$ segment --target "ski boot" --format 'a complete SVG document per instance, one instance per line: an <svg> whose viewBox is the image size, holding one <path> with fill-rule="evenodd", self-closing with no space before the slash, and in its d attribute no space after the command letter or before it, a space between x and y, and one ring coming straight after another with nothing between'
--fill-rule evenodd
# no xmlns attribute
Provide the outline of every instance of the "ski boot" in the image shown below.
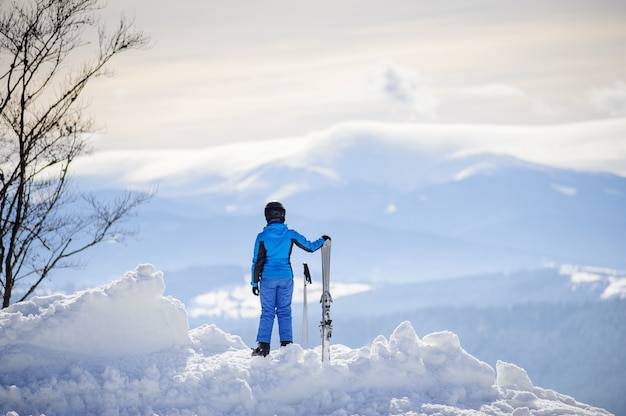
<svg viewBox="0 0 626 416"><path fill-rule="evenodd" d="M259 342L257 348L253 349L252 354L250 354L254 357L255 356L260 356L264 357L268 355L270 351L270 344L265 342Z"/></svg>

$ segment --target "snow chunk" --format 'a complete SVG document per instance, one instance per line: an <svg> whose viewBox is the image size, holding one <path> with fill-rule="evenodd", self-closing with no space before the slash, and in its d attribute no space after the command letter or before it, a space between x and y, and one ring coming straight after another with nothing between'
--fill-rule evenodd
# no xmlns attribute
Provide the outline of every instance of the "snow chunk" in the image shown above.
<svg viewBox="0 0 626 416"><path fill-rule="evenodd" d="M448 405L456 405L463 402L494 397L496 393L494 387L494 370L487 364L478 360L462 349L457 335L448 331L434 333L425 336L422 342L418 337L409 321L405 321L398 326L388 341L382 336L377 337L372 344L369 359L376 363L382 360L387 363L392 360L398 368L388 376L396 383L400 381L416 386L421 386L431 397L436 396L438 400ZM382 369L374 374L378 382L385 378ZM447 386L446 391L439 391L441 385Z"/></svg>
<svg viewBox="0 0 626 416"><path fill-rule="evenodd" d="M435 378L441 385L454 385L458 387L449 389L447 399L447 404L455 404L458 400L465 399L475 400L479 398L483 399L494 395L494 385L495 373L492 367L469 354L461 346L458 336L450 331L444 331L425 335L420 353L428 370L433 372Z"/></svg>
<svg viewBox="0 0 626 416"><path fill-rule="evenodd" d="M578 402L572 397L555 392L555 391L534 386L525 370L515 365L498 360L496 366L497 372L496 383L500 391L500 399L496 404L502 409L506 409L513 416L525 416L533 414L555 414L607 416L612 414L604 409L595 408Z"/></svg>
<svg viewBox="0 0 626 416"><path fill-rule="evenodd" d="M526 391L532 391L534 387L526 371L516 365L498 360L496 366L497 375L496 380L497 385L502 388L509 388Z"/></svg>
<svg viewBox="0 0 626 416"><path fill-rule="evenodd" d="M0 350L21 350L27 347L53 350L61 352L103 356L122 356L151 353L164 350L173 346L190 344L188 319L182 304L176 299L162 296L165 288L163 274L149 264L141 264L132 272L127 272L123 278L105 285L66 296L59 295L33 298L28 301L15 304L0 312ZM19 361L15 355L11 354L13 370ZM0 354L0 367L5 365L6 354Z"/></svg>
<svg viewBox="0 0 626 416"><path fill-rule="evenodd" d="M204 354L216 354L239 349L247 349L246 345L240 337L226 333L213 324L209 325L205 324L197 328L192 329L189 333L195 348L202 350Z"/></svg>

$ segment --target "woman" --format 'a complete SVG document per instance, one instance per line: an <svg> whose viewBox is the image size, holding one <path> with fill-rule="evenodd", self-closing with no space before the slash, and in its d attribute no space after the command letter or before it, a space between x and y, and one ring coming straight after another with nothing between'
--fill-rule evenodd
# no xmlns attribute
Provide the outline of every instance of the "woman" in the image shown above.
<svg viewBox="0 0 626 416"><path fill-rule="evenodd" d="M270 349L271 335L275 316L278 320L279 332L281 347L293 343L291 305L293 290L293 273L290 261L291 250L294 244L307 252L313 252L319 249L329 237L325 235L312 242L296 231L288 228L285 222L286 210L280 202L274 201L268 203L265 208L265 216L267 223L262 232L256 238L252 263L251 281L253 295L260 296L261 306L261 313L257 336L258 347L252 351L252 356L268 356Z"/></svg>

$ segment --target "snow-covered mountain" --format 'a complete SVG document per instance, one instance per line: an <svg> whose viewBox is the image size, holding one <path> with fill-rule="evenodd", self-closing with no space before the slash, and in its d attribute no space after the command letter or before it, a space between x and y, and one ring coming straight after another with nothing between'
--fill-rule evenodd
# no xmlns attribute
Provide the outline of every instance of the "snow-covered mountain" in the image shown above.
<svg viewBox="0 0 626 416"><path fill-rule="evenodd" d="M0 413L6 416L29 415L242 415L380 414L407 415L528 415L539 414L610 415L608 411L579 402L569 396L533 385L526 370L501 360L491 364L479 360L463 349L457 335L449 331L434 332L420 338L409 322L400 322L388 338L380 335L365 346L356 349L333 344L330 362L320 363L320 349L304 349L297 343L272 353L267 357L250 357L250 350L239 337L224 332L214 325L204 325L190 330L183 305L176 299L164 296L164 275L145 263L110 284L69 295L38 297L0 311Z"/></svg>
<svg viewBox="0 0 626 416"><path fill-rule="evenodd" d="M122 247L108 246L92 256L92 270L108 272L107 279L134 266L139 258L161 265L166 270L228 264L248 267L253 238L263 225L262 208L268 199L280 199L287 208L287 224L314 238L322 234L332 235L336 254L333 261L334 275L346 281L374 281L415 282L455 276L542 267L547 262L590 265L626 270L626 178L611 172L626 174L626 118L600 124L592 123L551 127L390 125L367 123L350 123L308 136L262 142L241 143L206 149L103 152L77 162L76 171L84 187L158 187L157 196L134 222L141 229L141 240Z"/></svg>
<svg viewBox="0 0 626 416"><path fill-rule="evenodd" d="M327 233L333 237L332 272L336 342L358 349L379 335L392 333L400 321L409 321L419 334L449 330L459 335L466 349L483 362L503 359L520 364L545 387L556 389L617 413L626 413L623 376L626 366L623 325L625 301L621 295L626 261L626 119L545 127L394 125L352 122L305 136L255 143L236 143L215 148L99 152L76 163L78 183L104 194L126 187L158 187L157 195L128 226L138 226L140 239L103 245L88 253L86 269L55 274L41 292L62 290L67 293L104 284L140 263L152 263L165 272L166 293L184 301L192 326L212 323L252 344L259 312L247 284L254 237L264 224L262 209L268 199L280 199L287 207L287 223L311 238ZM300 277L302 261L307 261L315 275L319 257L294 250L291 264ZM566 272L558 268L564 264L578 265ZM301 310L294 308L294 322L299 322ZM309 328L313 340L317 329L314 321ZM599 365L597 356L612 358ZM309 299L316 299L314 283Z"/></svg>

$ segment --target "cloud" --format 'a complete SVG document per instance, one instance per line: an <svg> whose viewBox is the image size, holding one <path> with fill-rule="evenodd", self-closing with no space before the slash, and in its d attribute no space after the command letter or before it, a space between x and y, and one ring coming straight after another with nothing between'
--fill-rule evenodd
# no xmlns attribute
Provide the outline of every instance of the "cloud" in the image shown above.
<svg viewBox="0 0 626 416"><path fill-rule="evenodd" d="M235 143L192 150L187 149L106 151L80 157L73 165L73 173L87 180L94 179L90 186L110 186L112 180L119 185L136 187L157 182L160 192L197 193L265 192L270 189L283 197L320 182L369 181L393 181L394 185L411 188L434 181L464 179L480 172L489 171L491 165L483 163L452 171L438 169L441 162L487 153L508 156L532 163L568 169L592 170L626 176L626 118L590 122L541 126L355 122L338 124L326 130L299 137L269 140L262 142Z"/></svg>
<svg viewBox="0 0 626 416"><path fill-rule="evenodd" d="M375 87L387 97L393 100L408 103L413 102L417 91L417 80L415 74L410 73L395 66L394 64L384 61L379 64L375 69L373 75L373 80Z"/></svg>
<svg viewBox="0 0 626 416"><path fill-rule="evenodd" d="M575 196L578 192L576 188L557 184L551 184L551 187L556 191L564 195L569 196Z"/></svg>
<svg viewBox="0 0 626 416"><path fill-rule="evenodd" d="M385 213L388 214L393 214L393 213L397 212L397 206L393 203L389 203L385 209Z"/></svg>
<svg viewBox="0 0 626 416"><path fill-rule="evenodd" d="M309 190L309 185L305 183L288 183L272 193L267 199L270 200L282 200L286 199L294 194L304 191Z"/></svg>
<svg viewBox="0 0 626 416"><path fill-rule="evenodd" d="M484 97L488 98L499 97L524 97L525 93L521 90L513 86L505 84L485 84L466 88L465 88L459 92L459 94L477 97Z"/></svg>
<svg viewBox="0 0 626 416"><path fill-rule="evenodd" d="M591 102L594 107L600 111L607 113L612 116L626 116L626 83L620 80L616 82L613 87L605 88L599 88L590 90L588 94Z"/></svg>
<svg viewBox="0 0 626 416"><path fill-rule="evenodd" d="M370 71L369 83L379 95L392 102L407 106L411 112L419 115L434 116L435 112L440 100L433 92L427 81L415 72L397 66L393 63L388 61L381 61L374 69Z"/></svg>
<svg viewBox="0 0 626 416"><path fill-rule="evenodd" d="M624 79L626 26L615 0L591 2L538 2L487 2L481 7L445 7L439 2L394 1L393 7L383 2L359 2L359 13L354 12L353 2L304 2L276 1L273 8L247 1L245 7L225 2L183 2L185 7L155 7L150 0L109 0L104 11L114 24L124 9L137 16L137 25L154 39L154 48L130 53L114 66L116 77L93 79L88 88L91 113L106 127L107 139L100 144L107 149L136 148L196 147L298 135L349 120L402 121L413 119L444 122L545 124L588 120L599 115L590 104L581 107L579 100L588 86L611 86L616 79ZM370 85L364 89L363 72L369 70ZM372 99L372 89L378 93L377 100Z"/></svg>

